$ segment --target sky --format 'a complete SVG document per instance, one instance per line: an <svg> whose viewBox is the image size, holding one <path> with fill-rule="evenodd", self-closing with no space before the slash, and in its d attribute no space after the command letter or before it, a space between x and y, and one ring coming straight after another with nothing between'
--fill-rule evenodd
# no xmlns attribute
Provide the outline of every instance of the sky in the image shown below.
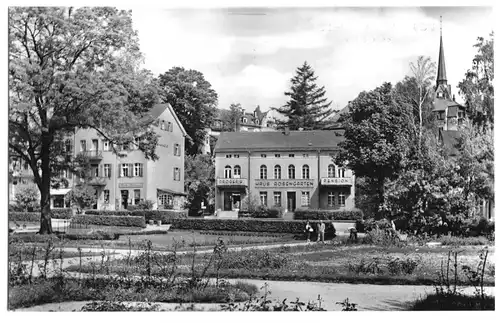
<svg viewBox="0 0 500 323"><path fill-rule="evenodd" d="M288 90L296 68L306 61L315 69L319 86L325 86L327 98L333 102L331 108L341 109L362 91L369 91L387 81L396 83L410 73L409 64L420 55L429 56L436 62L438 58L440 25L438 17L443 16L443 39L448 81L460 102L456 87L472 64L472 59L476 51L473 47L478 36L488 37L493 28L493 10L488 7L368 7L348 8L344 7L304 8L241 8L183 9L150 7L140 8L133 7L132 12L134 28L138 30L141 49L145 56L144 67L158 75L175 66L201 71L219 95L219 108L227 109L231 103L239 103L248 111L259 105L263 110L284 105L287 99L283 92Z"/></svg>

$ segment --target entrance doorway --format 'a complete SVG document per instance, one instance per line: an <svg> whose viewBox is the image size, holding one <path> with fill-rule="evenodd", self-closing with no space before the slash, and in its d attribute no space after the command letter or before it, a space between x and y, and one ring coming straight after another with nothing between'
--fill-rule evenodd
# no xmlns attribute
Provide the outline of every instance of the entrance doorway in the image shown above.
<svg viewBox="0 0 500 323"><path fill-rule="evenodd" d="M229 211L232 210L232 192L224 192L224 206L223 210L225 211Z"/></svg>
<svg viewBox="0 0 500 323"><path fill-rule="evenodd" d="M287 192L287 209L289 212L293 212L295 210L296 206L296 192Z"/></svg>
<svg viewBox="0 0 500 323"><path fill-rule="evenodd" d="M129 194L128 190L121 190L121 205L123 209L127 209L128 205L128 202Z"/></svg>
<svg viewBox="0 0 500 323"><path fill-rule="evenodd" d="M232 210L239 210L240 208L241 201L241 197L239 193L233 193L232 196Z"/></svg>

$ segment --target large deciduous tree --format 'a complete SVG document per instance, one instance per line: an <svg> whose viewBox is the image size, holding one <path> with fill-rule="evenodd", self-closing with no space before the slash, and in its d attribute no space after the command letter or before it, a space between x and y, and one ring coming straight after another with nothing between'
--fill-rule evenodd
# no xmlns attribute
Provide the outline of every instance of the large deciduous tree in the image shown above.
<svg viewBox="0 0 500 323"><path fill-rule="evenodd" d="M343 125L345 129L345 140L339 144L340 151L336 158L336 165L346 165L353 170L356 176L369 178L371 183L375 185L379 201L382 205L384 198L384 185L387 179L395 178L402 169L406 166L407 158L410 153L410 142L416 136L417 130L415 126L411 107L394 91L390 83L386 83L370 92L362 92L351 104L349 111L343 115Z"/></svg>
<svg viewBox="0 0 500 323"><path fill-rule="evenodd" d="M279 126L286 126L293 130L297 130L301 128L305 130L311 130L322 129L329 125L328 118L332 115L334 111L330 109L331 101L329 102L325 95L326 93L324 86L320 87L316 84L317 77L312 68L306 61L302 66L298 67L296 71L296 75L291 79L291 86L290 91L284 92L289 98L288 102L280 108L275 109L286 117L286 121L277 122Z"/></svg>
<svg viewBox="0 0 500 323"><path fill-rule="evenodd" d="M187 154L191 155L198 154L204 145L207 133L206 129L211 126L215 116L218 99L218 95L212 87L210 83L206 80L201 72L194 70L187 70L181 67L174 67L159 76L160 84L162 88L161 97L164 102L170 103L184 127L189 137L185 146Z"/></svg>
<svg viewBox="0 0 500 323"><path fill-rule="evenodd" d="M211 155L188 155L185 159L185 187L188 194L188 206L191 212L197 213L200 210L202 201L206 206L213 204L215 182L215 167Z"/></svg>
<svg viewBox="0 0 500 323"><path fill-rule="evenodd" d="M80 8L52 7L11 7L9 14L9 152L24 159L30 166L41 195L41 210L40 233L51 233L50 189L53 172L64 168L71 169L75 162L65 149L64 140L77 129L95 129L100 136L114 144L132 143L138 137L139 148L145 153L146 158L156 158L157 137L153 129L143 123L143 116L157 100L157 88L150 73L140 69L141 55L139 49L137 33L132 28L131 12L107 7Z"/></svg>
<svg viewBox="0 0 500 323"><path fill-rule="evenodd" d="M467 71L465 75L465 79L460 82L458 86L461 94L464 98L469 112L472 116L474 123L481 125L487 124L492 127L494 119L494 33L490 33L490 39L478 38L478 42L473 46L479 49L473 60L473 67Z"/></svg>
<svg viewBox="0 0 500 323"><path fill-rule="evenodd" d="M237 103L232 103L229 108L229 111L224 111L224 112L221 119L222 123L222 131L230 132L234 132L239 131L239 130L241 123L241 118L243 117L243 113L242 109L241 104Z"/></svg>

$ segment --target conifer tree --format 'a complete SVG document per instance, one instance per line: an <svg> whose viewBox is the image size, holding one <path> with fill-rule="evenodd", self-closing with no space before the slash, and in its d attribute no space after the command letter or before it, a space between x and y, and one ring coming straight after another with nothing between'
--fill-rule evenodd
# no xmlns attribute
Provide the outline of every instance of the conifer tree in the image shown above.
<svg viewBox="0 0 500 323"><path fill-rule="evenodd" d="M291 80L291 87L290 91L285 93L290 99L282 108L276 108L277 111L285 116L288 120L278 123L281 127L286 126L293 130L297 130L300 128L307 130L324 129L328 124L328 119L334 111L329 108L332 102L325 97L326 92L324 86L320 87L316 84L317 77L312 68L306 61L304 64L296 70L296 74Z"/></svg>

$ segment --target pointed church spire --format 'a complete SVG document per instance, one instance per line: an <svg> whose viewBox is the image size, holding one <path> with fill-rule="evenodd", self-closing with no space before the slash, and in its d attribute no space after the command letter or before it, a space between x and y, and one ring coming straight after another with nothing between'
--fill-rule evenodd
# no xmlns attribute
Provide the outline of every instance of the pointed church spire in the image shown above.
<svg viewBox="0 0 500 323"><path fill-rule="evenodd" d="M442 36L442 18L440 15L440 41L439 58L438 63L437 84L438 87L441 84L447 85L446 69L445 65L444 52Z"/></svg>

